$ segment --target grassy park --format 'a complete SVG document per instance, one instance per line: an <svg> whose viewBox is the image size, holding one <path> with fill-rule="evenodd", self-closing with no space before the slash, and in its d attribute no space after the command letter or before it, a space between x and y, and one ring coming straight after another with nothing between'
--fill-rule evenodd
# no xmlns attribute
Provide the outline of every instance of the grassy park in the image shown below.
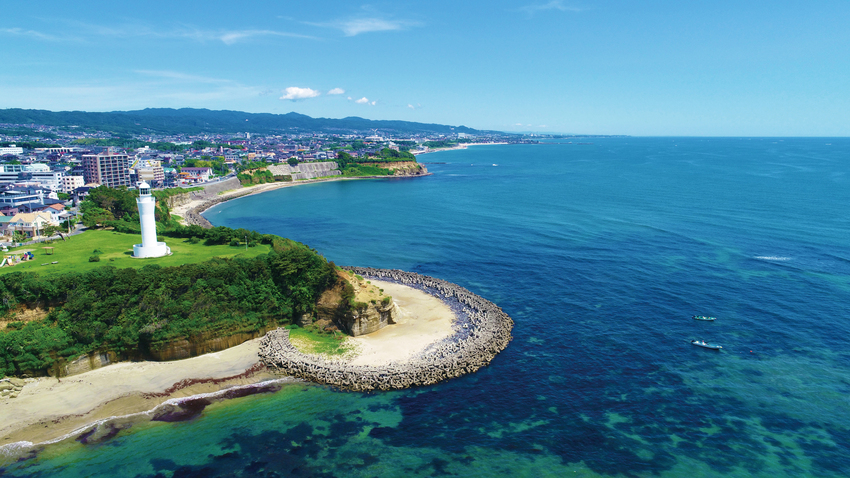
<svg viewBox="0 0 850 478"><path fill-rule="evenodd" d="M244 242L238 247L227 245L205 245L203 241L193 244L188 239L165 237L165 241L171 249L173 255L157 258L136 259L132 257L133 244L141 243L141 235L121 233L108 230L90 230L80 234L69 237L66 241L58 240L48 243L38 244L11 249L6 255L30 250L34 256L33 260L22 262L16 265L0 268L0 274L15 272L36 272L43 275L50 275L71 272L84 272L109 265L121 268L139 268L152 264L164 266L176 266L184 264L203 262L214 257L239 258L249 258L270 252L272 246L258 243L255 247L246 248ZM97 256L101 259L97 262L90 262L91 256ZM48 254L49 250L44 247L53 247L52 254Z"/></svg>

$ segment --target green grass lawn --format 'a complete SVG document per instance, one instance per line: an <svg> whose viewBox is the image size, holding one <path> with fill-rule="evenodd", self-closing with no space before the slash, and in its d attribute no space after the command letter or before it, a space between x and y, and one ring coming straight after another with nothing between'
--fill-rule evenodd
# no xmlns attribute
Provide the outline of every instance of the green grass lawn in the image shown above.
<svg viewBox="0 0 850 478"><path fill-rule="evenodd" d="M132 245L141 243L141 235L120 233L101 230L90 230L81 234L72 236L66 241L59 240L49 244L37 244L9 250L11 251L30 250L35 256L33 260L0 268L0 274L18 271L25 272L37 272L41 274L58 274L72 271L82 272L109 265L121 268L140 268L150 264L158 264L164 266L174 266L190 263L197 263L216 257L253 257L270 252L271 245L259 244L255 247L245 248L244 243L239 247L220 245L189 244L188 239L164 237L165 242L171 249L173 255L157 258L136 259L132 257ZM93 256L95 248L101 250L100 262L89 262L89 257ZM54 247L53 255L47 255L44 247ZM56 260L58 264L49 264Z"/></svg>
<svg viewBox="0 0 850 478"><path fill-rule="evenodd" d="M312 354L343 355L350 351L350 346L345 342L346 335L338 332L334 335L319 334L317 331L293 326L287 326L290 331L290 341L300 352Z"/></svg>

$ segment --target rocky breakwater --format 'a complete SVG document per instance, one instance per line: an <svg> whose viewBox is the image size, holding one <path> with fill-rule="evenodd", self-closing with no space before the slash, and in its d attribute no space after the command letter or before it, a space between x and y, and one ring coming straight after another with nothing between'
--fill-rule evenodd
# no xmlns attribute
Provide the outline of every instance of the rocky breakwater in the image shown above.
<svg viewBox="0 0 850 478"><path fill-rule="evenodd" d="M474 372L486 365L500 352L505 349L512 338L513 321L501 308L457 285L438 279L404 271L366 268L349 268L356 274L366 277L410 286L435 296L447 303L456 315L453 335L433 344L420 354L407 361L378 367L353 365L342 360L336 361L300 352L289 342L289 330L279 329L269 332L261 341L259 354L262 362L271 370L299 378L355 391L388 390L435 384L443 380Z"/></svg>

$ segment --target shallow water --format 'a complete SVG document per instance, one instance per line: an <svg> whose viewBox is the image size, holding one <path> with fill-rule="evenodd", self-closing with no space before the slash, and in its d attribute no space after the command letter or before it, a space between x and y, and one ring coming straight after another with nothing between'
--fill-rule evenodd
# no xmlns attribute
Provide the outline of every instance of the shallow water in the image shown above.
<svg viewBox="0 0 850 478"><path fill-rule="evenodd" d="M406 269L455 282L500 305L516 321L514 342L484 370L440 385L401 392L358 394L307 384L284 385L280 391L211 404L188 422L137 424L100 443L85 445L72 440L45 448L4 470L9 476L432 476L437 474L547 476L850 476L850 353L846 315L850 307L850 246L848 242L850 139L618 138L593 140L593 145L564 144L488 146L421 156L435 175L416 179L351 181L298 186L228 202L205 213L214 224L280 234L307 243L338 264ZM696 337L723 345L721 353L700 349L687 343ZM693 314L718 316L717 322L693 321Z"/></svg>

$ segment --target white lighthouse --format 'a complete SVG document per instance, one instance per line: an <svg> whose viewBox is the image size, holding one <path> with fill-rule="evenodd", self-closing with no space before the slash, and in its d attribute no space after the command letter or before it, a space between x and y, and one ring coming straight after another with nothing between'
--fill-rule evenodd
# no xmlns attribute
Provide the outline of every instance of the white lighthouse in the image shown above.
<svg viewBox="0 0 850 478"><path fill-rule="evenodd" d="M157 242L155 215L155 198L151 196L150 186L145 182L139 183L139 197L136 199L140 217L142 240L142 244L136 244L133 248L134 252L132 257L141 258L161 257L171 253L170 249L165 242Z"/></svg>

